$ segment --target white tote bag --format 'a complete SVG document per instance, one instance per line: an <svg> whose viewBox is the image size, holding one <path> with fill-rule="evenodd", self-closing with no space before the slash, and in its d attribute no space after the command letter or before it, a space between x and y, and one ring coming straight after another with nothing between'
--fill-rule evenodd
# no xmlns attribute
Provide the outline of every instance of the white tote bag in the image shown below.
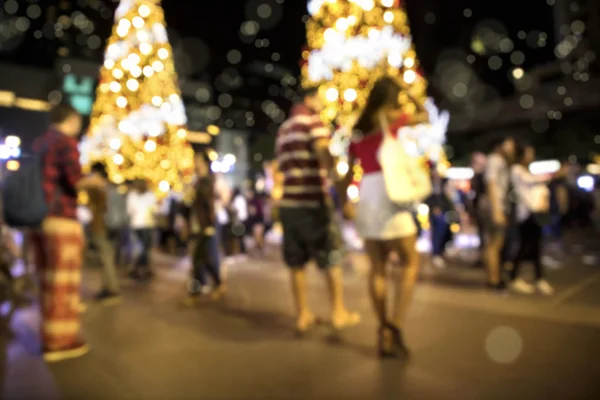
<svg viewBox="0 0 600 400"><path fill-rule="evenodd" d="M407 154L401 141L393 137L388 124L385 118L381 117L380 122L383 135L383 140L378 153L379 162L381 166L387 193L391 201L395 203L411 203L423 201L431 194L432 188L431 179L427 170L422 166L417 158L411 157Z"/></svg>

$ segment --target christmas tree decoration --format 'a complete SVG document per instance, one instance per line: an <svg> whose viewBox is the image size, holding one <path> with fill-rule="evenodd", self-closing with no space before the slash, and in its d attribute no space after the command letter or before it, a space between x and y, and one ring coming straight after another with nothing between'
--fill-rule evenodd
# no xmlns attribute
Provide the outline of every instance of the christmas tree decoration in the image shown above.
<svg viewBox="0 0 600 400"><path fill-rule="evenodd" d="M129 180L146 179L159 194L172 190L180 191L186 181L190 181L193 170L194 153L186 138L188 133L185 127L187 120L175 70L172 49L169 43L165 26L164 14L159 0L121 0L115 14L115 25L106 47L104 64L100 72L100 79L92 112L89 130L81 146L82 162L85 167L95 162L102 162L106 164L110 180L118 184Z"/></svg>
<svg viewBox="0 0 600 400"><path fill-rule="evenodd" d="M425 156L436 161L443 157L442 149L449 120L448 112L439 112L432 100L427 98L427 81L423 78L412 42L406 12L401 8L399 0L310 0L307 8L311 16L307 24L307 48L303 52L302 78L304 86L310 87L319 86L319 93L326 104L321 116L325 122L337 124L339 128L334 135L331 146L332 153L340 157L345 156L353 123L364 106L371 89L380 78L387 76L403 81L410 94L402 93L399 99L407 115L415 114L417 109L411 98L424 105L429 115L429 123L403 128L402 135L410 152Z"/></svg>

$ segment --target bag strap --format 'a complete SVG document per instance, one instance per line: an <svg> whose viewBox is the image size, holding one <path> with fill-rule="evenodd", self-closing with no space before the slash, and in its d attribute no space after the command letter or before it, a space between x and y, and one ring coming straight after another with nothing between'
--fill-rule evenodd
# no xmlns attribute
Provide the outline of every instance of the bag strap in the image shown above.
<svg viewBox="0 0 600 400"><path fill-rule="evenodd" d="M383 135L387 138L393 138L387 119L382 114L379 115L379 120Z"/></svg>

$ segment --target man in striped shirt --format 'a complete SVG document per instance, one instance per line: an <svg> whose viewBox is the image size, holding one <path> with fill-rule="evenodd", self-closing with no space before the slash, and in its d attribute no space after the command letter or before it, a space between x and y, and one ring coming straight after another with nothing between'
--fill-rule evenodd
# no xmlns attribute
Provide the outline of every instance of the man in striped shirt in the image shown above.
<svg viewBox="0 0 600 400"><path fill-rule="evenodd" d="M327 175L335 169L333 159L329 151L330 130L321 121L319 114L323 107L316 88L304 90L302 103L297 104L292 108L289 119L281 126L277 135L276 150L279 172L283 177L283 193L279 201L280 217L283 229L283 249L284 261L291 269L291 276L297 313L296 328L299 334L306 332L317 320L308 307L304 265L313 259L318 267L326 272L332 305L332 326L337 329L357 324L360 319L357 314L348 312L344 304L342 271L340 264L342 260L341 235L333 217L333 206L328 195Z"/></svg>

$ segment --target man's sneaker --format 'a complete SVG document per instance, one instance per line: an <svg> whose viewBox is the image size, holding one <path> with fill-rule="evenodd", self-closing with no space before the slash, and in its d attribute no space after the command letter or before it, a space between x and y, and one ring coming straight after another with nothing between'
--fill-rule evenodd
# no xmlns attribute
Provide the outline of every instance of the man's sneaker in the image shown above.
<svg viewBox="0 0 600 400"><path fill-rule="evenodd" d="M66 360L80 357L88 353L90 349L85 343L81 343L74 346L68 349L60 350L44 351L43 357L46 362L58 362Z"/></svg>
<svg viewBox="0 0 600 400"><path fill-rule="evenodd" d="M432 259L432 264L437 268L442 269L446 268L446 264L444 258L440 256L434 256Z"/></svg>
<svg viewBox="0 0 600 400"><path fill-rule="evenodd" d="M539 293L549 296L554 294L555 292L554 288L545 280L544 281L543 279L536 282L536 287Z"/></svg>
<svg viewBox="0 0 600 400"><path fill-rule="evenodd" d="M121 298L120 294L106 290L103 290L95 296L95 300L100 303L104 305L115 305L120 303L121 302Z"/></svg>
<svg viewBox="0 0 600 400"><path fill-rule="evenodd" d="M525 294L534 294L535 292L535 287L527 282L520 278L519 278L515 280L510 284L511 291L512 290L518 293Z"/></svg>

